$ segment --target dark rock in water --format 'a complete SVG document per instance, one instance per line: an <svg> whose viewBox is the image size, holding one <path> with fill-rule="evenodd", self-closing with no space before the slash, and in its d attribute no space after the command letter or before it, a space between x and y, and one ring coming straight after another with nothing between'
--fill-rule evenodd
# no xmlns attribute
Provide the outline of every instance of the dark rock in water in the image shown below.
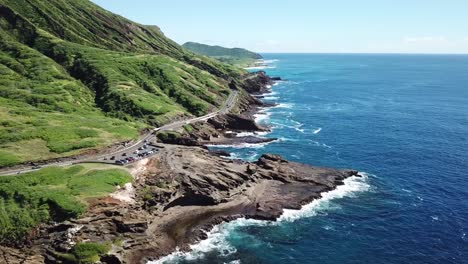
<svg viewBox="0 0 468 264"><path fill-rule="evenodd" d="M260 158L258 162L257 163L263 160L268 160L276 162L282 162L286 163L289 162L282 157L282 156L274 154L263 154Z"/></svg>
<svg viewBox="0 0 468 264"><path fill-rule="evenodd" d="M274 107L278 105L279 104L273 103L268 103L266 101L262 107L266 107L266 108L270 107Z"/></svg>
<svg viewBox="0 0 468 264"><path fill-rule="evenodd" d="M270 77L270 80L275 81L280 81L283 79L280 77Z"/></svg>
<svg viewBox="0 0 468 264"><path fill-rule="evenodd" d="M214 126L214 128L222 130L247 131L268 131L268 129L261 126L255 123L255 121L249 118L242 116L234 114L226 114L224 115L219 115L215 117L208 120L209 123Z"/></svg>
<svg viewBox="0 0 468 264"><path fill-rule="evenodd" d="M258 71L260 72L252 73L249 77L248 76L244 82L245 83L243 87L246 91L252 94L260 94L266 92L267 90L266 86L268 85L272 85L273 83L272 79L263 71Z"/></svg>
<svg viewBox="0 0 468 264"><path fill-rule="evenodd" d="M229 157L232 155L229 152L221 150L209 150L209 154L216 156L223 157Z"/></svg>

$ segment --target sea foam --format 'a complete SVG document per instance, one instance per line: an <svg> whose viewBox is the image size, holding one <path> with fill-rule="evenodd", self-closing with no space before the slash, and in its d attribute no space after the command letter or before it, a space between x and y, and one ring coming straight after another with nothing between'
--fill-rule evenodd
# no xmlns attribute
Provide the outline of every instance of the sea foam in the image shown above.
<svg viewBox="0 0 468 264"><path fill-rule="evenodd" d="M271 143L274 142L279 141L277 140L273 140L271 141L259 143L250 143L232 144L222 144L218 145L214 144L209 144L205 145L208 147L223 148L233 148L237 149L252 148L257 149L262 148Z"/></svg>
<svg viewBox="0 0 468 264"><path fill-rule="evenodd" d="M361 177L353 176L348 178L344 180L344 185L337 186L334 190L327 192L323 193L321 198L313 201L309 204L305 205L299 210L284 209L282 216L276 221L280 222L290 222L305 217L311 217L317 215L318 212L328 209L332 200L339 199L346 197L355 197L359 193L367 191L371 188L367 181L368 179L368 173L360 173Z"/></svg>
<svg viewBox="0 0 468 264"><path fill-rule="evenodd" d="M361 172L358 174L362 177L353 176L344 180L344 185L337 186L337 188L328 192L322 193L322 198L315 200L308 204L303 206L300 210L296 210L284 209L281 217L276 221L267 221L242 218L215 226L211 231L207 232L207 239L203 240L196 244L190 246L190 252L182 252L178 250L171 254L158 260L148 262L148 264L163 264L176 263L183 260L193 261L198 259L202 259L207 254L216 251L222 256L227 256L237 252L237 249L229 243L228 238L230 234L243 227L250 226L265 226L280 225L287 222L292 222L305 217L312 217L316 215L321 211L325 211L331 208L330 203L334 200L346 197L354 197L358 194L369 190L370 186L367 182L369 174Z"/></svg>
<svg viewBox="0 0 468 264"><path fill-rule="evenodd" d="M236 137L240 137L253 136L264 136L268 134L269 133L271 132L263 131L265 132L242 132L236 133Z"/></svg>
<svg viewBox="0 0 468 264"><path fill-rule="evenodd" d="M322 128L319 128L315 130L314 129L313 134L317 134L321 132Z"/></svg>

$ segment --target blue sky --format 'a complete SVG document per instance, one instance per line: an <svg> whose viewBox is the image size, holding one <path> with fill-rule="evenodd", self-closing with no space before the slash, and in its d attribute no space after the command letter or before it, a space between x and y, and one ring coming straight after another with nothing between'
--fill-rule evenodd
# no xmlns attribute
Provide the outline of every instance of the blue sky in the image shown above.
<svg viewBox="0 0 468 264"><path fill-rule="evenodd" d="M241 47L260 52L341 52L374 53L468 53L468 0L286 0L142 0L94 0L92 1L111 11L143 24L158 25L167 36L180 43L192 41L231 47Z"/></svg>

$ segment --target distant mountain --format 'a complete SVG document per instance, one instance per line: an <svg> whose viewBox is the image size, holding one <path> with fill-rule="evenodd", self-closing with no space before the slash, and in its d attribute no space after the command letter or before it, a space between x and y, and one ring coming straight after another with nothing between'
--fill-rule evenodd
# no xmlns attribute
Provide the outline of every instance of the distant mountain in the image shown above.
<svg viewBox="0 0 468 264"><path fill-rule="evenodd" d="M240 48L227 48L219 46L212 46L204 44L193 42L188 42L182 45L185 48L197 54L203 55L215 58L221 61L241 66L248 66L246 64L252 64L255 60L264 59L260 54L244 49Z"/></svg>
<svg viewBox="0 0 468 264"><path fill-rule="evenodd" d="M230 93L229 83L240 78L244 71L209 58L193 54L165 36L157 26L148 26L139 24L105 10L88 0L0 0L0 167L33 160L54 158L74 154L84 149L101 147L138 137L139 132L145 127L157 126L182 117L199 116L220 107Z"/></svg>

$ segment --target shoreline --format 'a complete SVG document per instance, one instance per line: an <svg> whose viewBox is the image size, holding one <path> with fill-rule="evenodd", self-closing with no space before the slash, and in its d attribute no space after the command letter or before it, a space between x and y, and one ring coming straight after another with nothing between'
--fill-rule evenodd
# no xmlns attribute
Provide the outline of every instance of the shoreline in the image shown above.
<svg viewBox="0 0 468 264"><path fill-rule="evenodd" d="M353 194L367 191L370 187L367 183L368 174L360 171L358 176L352 176L344 180L344 184L330 191L322 193L320 198L314 200L304 205L299 209L283 209L283 214L275 220L261 220L242 217L222 222L205 231L206 239L198 242L189 246L190 250L186 251L177 250L168 255L156 260L148 261L147 264L163 264L167 261L172 261L186 258L193 260L203 258L203 256L213 250L222 250L227 255L237 252L235 248L224 248L231 246L224 240L228 234L222 233L224 226L229 225L229 227L236 228L236 226L268 226L279 225L288 222L293 222L299 218L310 217L318 211L321 204L338 199L351 196ZM213 244L220 244L224 242L222 246Z"/></svg>
<svg viewBox="0 0 468 264"><path fill-rule="evenodd" d="M251 217L245 218L245 214L237 214L238 212L234 210L229 217L215 220L213 225L208 219L202 229L203 234L199 235L199 239L194 243L186 245L181 248L177 247L175 251L170 254L154 260L149 260L147 264L158 264L170 260L193 254L200 254L200 252L192 252L196 249L200 249L208 240L221 226L238 221L246 220L253 221L259 221L262 223L273 223L278 224L288 218L285 214L292 214L300 212L313 205L329 199L328 196L339 196L341 187L345 186L349 188L348 184L349 180L360 181L365 175L356 172L352 175L344 178L343 181L325 191L320 192L314 196L303 199L296 200L296 205L287 204L282 206L280 212L273 216L267 217ZM271 132L270 128L268 131L233 132L235 137L240 141L225 145L226 141L216 142L211 141L205 142L204 147L224 147L235 148L244 147L248 145L260 146L280 140L277 138L271 138L255 137L259 135L263 136L267 135ZM270 114L264 112L275 107L280 107L280 104L268 104L261 107L257 105L252 107L241 113L254 119L256 124L258 124L258 116L263 112L265 116ZM260 93L250 94L256 98L264 98L266 95L274 93L271 88L279 83L275 82L265 86L265 90ZM258 139L264 139L266 140L252 143L244 139L250 137ZM232 158L232 153L228 152L229 156L228 159ZM243 203L243 201L236 205L238 206ZM261 189L265 189L264 185Z"/></svg>
<svg viewBox="0 0 468 264"><path fill-rule="evenodd" d="M351 170L316 167L286 160L280 156L272 154L263 154L257 161L251 162L235 159L225 159L226 152L208 150L207 144L214 138L218 146L227 139L242 144L267 144L279 139L258 136L267 134L272 130L257 124L256 115L261 111L278 105L264 103L251 95L271 94L272 79L263 74L253 80L249 80L251 90L240 99L237 106L237 114L225 114L191 125L193 131L186 134L171 144L165 144L159 155L149 158L144 162L131 165L135 180L131 187L127 186L110 197L95 201L88 211L77 219L41 227L29 246L49 260L62 261L64 256L73 244L81 241L90 241L100 243L114 241L110 252L100 258L102 263L147 263L170 255L177 251L187 252L191 251L191 246L207 239L208 235L205 230L211 230L220 224L243 218L260 220L275 221L283 215L286 210L300 210L304 206L320 199L328 192L332 191L345 184L345 180L351 177L360 177L357 171Z"/></svg>

